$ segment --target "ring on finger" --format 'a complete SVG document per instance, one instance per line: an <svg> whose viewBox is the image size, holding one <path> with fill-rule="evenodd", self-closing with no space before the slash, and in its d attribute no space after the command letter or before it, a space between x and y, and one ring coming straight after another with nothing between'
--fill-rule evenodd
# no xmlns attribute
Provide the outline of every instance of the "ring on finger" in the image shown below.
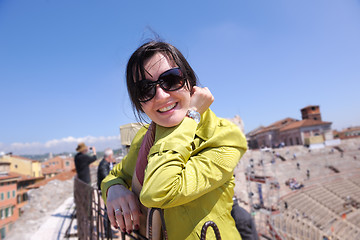
<svg viewBox="0 0 360 240"><path fill-rule="evenodd" d="M121 210L118 208L114 210L115 213Z"/></svg>

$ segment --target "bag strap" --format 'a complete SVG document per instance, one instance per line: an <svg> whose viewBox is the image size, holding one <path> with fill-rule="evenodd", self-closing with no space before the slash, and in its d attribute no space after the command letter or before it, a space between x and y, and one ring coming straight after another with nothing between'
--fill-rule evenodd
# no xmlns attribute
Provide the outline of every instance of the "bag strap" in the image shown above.
<svg viewBox="0 0 360 240"><path fill-rule="evenodd" d="M147 240L151 240L152 238L152 218L155 211L159 211L161 218L163 237L164 240L168 240L167 232L163 213L162 209L158 208L151 208L149 212L149 225L148 232L149 238L147 239L146 237L142 236L136 231L138 235L139 239ZM212 227L216 237L216 240L221 240L221 237L220 232L216 224L212 221L208 221L204 223L204 224L201 231L201 236L200 240L206 240L206 234L208 227ZM122 232L122 239L124 240L126 235L132 239L136 240L136 238L135 237L124 232Z"/></svg>
<svg viewBox="0 0 360 240"><path fill-rule="evenodd" d="M213 228L216 238L216 240L221 240L220 232L216 224L212 221L208 221L206 222L205 222L202 228L201 232L201 236L200 240L206 240L206 233L209 226L211 226Z"/></svg>
<svg viewBox="0 0 360 240"><path fill-rule="evenodd" d="M148 230L149 240L152 240L152 225L153 215L155 211L159 211L160 216L161 220L162 227L163 239L168 240L167 232L166 228L165 221L162 209L158 208L151 208L149 214L149 226Z"/></svg>

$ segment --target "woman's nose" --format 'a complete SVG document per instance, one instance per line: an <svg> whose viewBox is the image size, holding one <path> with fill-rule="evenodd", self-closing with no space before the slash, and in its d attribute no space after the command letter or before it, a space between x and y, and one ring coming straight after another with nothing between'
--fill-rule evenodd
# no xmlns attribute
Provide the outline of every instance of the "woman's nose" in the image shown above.
<svg viewBox="0 0 360 240"><path fill-rule="evenodd" d="M156 87L156 93L155 98L157 99L161 99L166 98L170 95L169 92L168 92L164 90L158 85Z"/></svg>

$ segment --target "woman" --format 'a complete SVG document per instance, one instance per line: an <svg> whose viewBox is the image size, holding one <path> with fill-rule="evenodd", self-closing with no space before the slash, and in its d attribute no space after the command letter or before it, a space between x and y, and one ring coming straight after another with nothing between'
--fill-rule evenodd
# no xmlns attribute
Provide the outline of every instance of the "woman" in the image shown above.
<svg viewBox="0 0 360 240"><path fill-rule="evenodd" d="M208 88L201 88L197 86L197 80L194 72L182 54L173 46L167 43L155 41L151 41L143 45L134 52L128 62L126 75L128 92L135 110L141 120L144 113L152 120L151 124L140 129L134 138L128 154L110 173L102 183L103 197L107 205L107 209L110 221L112 225L130 233L134 228L143 232L146 227L146 208L159 208L163 209L167 232L169 239L199 239L201 228L205 222L210 220L216 223L223 239L241 239L231 215L234 182L233 171L239 160L247 148L245 138L237 126L226 120L217 117L209 108L214 99ZM212 231L208 231L207 239L213 239L214 235Z"/></svg>

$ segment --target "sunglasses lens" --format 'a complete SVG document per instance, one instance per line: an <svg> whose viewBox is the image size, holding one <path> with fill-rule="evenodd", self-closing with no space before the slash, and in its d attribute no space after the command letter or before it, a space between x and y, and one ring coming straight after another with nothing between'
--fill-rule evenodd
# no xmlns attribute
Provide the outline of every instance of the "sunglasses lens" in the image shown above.
<svg viewBox="0 0 360 240"><path fill-rule="evenodd" d="M179 68L175 68L168 71L161 75L162 82L160 84L163 89L169 91L174 91L179 89L183 87L185 82L185 81Z"/></svg>
<svg viewBox="0 0 360 240"><path fill-rule="evenodd" d="M137 85L139 97L139 99L142 103L143 102L147 101L154 97L155 93L155 89L156 85L151 81L147 80L141 80L143 81L139 81Z"/></svg>

